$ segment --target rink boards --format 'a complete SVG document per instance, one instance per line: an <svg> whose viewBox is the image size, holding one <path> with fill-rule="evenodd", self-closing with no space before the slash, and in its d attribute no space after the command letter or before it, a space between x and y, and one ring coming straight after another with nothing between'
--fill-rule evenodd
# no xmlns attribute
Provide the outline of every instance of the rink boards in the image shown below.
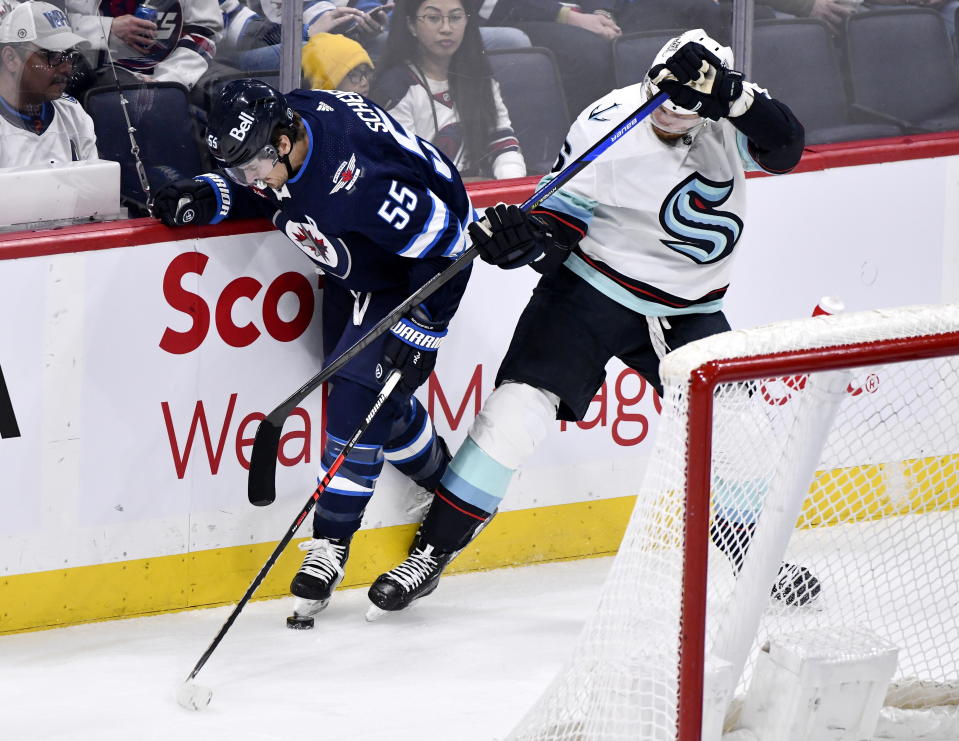
<svg viewBox="0 0 959 741"><path fill-rule="evenodd" d="M235 602L314 487L323 420L323 394L316 392L287 422L278 473L278 502L256 509L246 502L246 469L256 422L315 372L319 365L319 277L283 237L256 223L174 232L145 221L120 228L94 227L0 238L0 335L0 361L9 408L0 445L4 517L0 525L0 633ZM959 157L930 156L922 159L810 171L781 178L749 179L751 211L726 309L732 325L745 327L804 315L824 293L842 297L850 310L959 299L957 259L945 246L959 244L959 227L945 205L959 196ZM480 540L454 566L466 570L610 554L618 545L651 448L659 412L649 389L636 374L615 363L583 424L557 426L528 466L516 476L500 513ZM531 271L500 272L479 264L429 387L419 393L454 450L491 386L514 322L536 279ZM392 470L385 470L353 550L344 585L365 585L404 555L413 532L417 495ZM265 582L258 596L283 595L301 554L290 547ZM497 194L479 192L475 201L520 200L532 190L527 181ZM876 193L902 210L876 209Z"/></svg>

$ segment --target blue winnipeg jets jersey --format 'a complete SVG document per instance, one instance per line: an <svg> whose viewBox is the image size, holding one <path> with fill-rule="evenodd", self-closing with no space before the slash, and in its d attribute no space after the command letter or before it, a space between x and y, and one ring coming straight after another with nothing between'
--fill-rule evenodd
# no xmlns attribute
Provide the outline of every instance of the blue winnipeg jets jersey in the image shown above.
<svg viewBox="0 0 959 741"><path fill-rule="evenodd" d="M296 90L286 96L288 104L300 115L306 130L308 150L304 164L282 189L260 192L273 206L272 222L332 280L348 290L365 292L398 289L411 293L467 248L466 226L475 215L459 175L449 160L428 142L411 135L376 105L356 93ZM466 270L463 276L448 283L425 302L433 319L443 321L452 317L466 283ZM247 198L233 199L234 210L242 210ZM231 210L221 209L218 221ZM234 193L241 188L231 182Z"/></svg>

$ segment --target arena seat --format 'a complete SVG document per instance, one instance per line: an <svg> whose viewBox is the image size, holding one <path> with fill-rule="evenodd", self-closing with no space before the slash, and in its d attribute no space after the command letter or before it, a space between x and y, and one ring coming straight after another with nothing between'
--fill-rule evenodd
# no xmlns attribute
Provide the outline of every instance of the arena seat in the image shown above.
<svg viewBox="0 0 959 741"><path fill-rule="evenodd" d="M549 171L564 142L571 120L555 60L551 51L540 47L497 50L487 52L493 75L500 85L502 96L525 158L528 174L543 174Z"/></svg>
<svg viewBox="0 0 959 741"><path fill-rule="evenodd" d="M860 114L900 125L911 133L935 132L959 129L959 83L955 58L944 20L937 10L926 8L891 8L854 14L845 20L843 36L852 107Z"/></svg>
<svg viewBox="0 0 959 741"><path fill-rule="evenodd" d="M148 182L153 192L165 183L202 172L205 166L186 88L175 82L121 85L120 90L127 101L127 110ZM137 215L145 214L146 195L138 177L127 125L116 84L92 88L84 94L82 104L94 121L100 158L119 162L121 166L121 200Z"/></svg>
<svg viewBox="0 0 959 741"><path fill-rule="evenodd" d="M780 99L790 107L805 127L807 145L902 135L903 131L897 124L881 122L853 122L837 47L830 31L824 22L810 18L757 21L753 29L752 66L751 77L772 96Z"/></svg>

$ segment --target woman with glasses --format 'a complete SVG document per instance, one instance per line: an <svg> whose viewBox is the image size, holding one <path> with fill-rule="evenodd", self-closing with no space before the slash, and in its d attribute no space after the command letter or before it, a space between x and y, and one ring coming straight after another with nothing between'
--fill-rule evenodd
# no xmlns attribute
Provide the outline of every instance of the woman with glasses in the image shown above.
<svg viewBox="0 0 959 741"><path fill-rule="evenodd" d="M6 15L0 27L0 168L38 164L61 164L98 158L93 122L77 101L64 95L78 55L75 47L85 44L84 40L73 32L63 11L48 3L28 2L18 6Z"/></svg>
<svg viewBox="0 0 959 741"><path fill-rule="evenodd" d="M316 90L338 90L357 93L364 96L369 96L370 84L373 74L373 64L368 53L361 44L345 36L337 34L322 33L314 36L302 49L302 68L310 87Z"/></svg>
<svg viewBox="0 0 959 741"><path fill-rule="evenodd" d="M399 0L394 11L386 46L373 87L372 97L383 105L408 131L433 143L455 163L462 176L473 179L522 177L526 175L526 166L497 83L492 77L471 2L464 0Z"/></svg>

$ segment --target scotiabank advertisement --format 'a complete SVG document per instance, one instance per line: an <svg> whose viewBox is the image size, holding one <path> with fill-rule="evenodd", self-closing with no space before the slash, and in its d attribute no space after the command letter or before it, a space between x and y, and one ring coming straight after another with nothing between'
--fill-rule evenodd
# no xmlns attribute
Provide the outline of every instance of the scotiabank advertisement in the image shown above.
<svg viewBox="0 0 959 741"><path fill-rule="evenodd" d="M287 419L277 469L277 503L257 509L246 500L249 457L258 421L320 370L322 275L280 233L267 231L14 259L0 259L0 463L1 469L0 576L166 555L277 540L315 487L323 430L323 392L318 389ZM822 294L837 294L854 310L949 300L957 291L959 270L943 247L959 236L942 194L959 195L956 157L890 163L750 181L752 209L727 306L732 325L742 327L807 315ZM660 411L655 394L639 375L615 361L582 423L556 423L546 441L514 478L502 510L523 509L636 494L652 447ZM418 392L454 452L493 385L493 380L516 321L538 277L532 270L500 271L478 262L431 381ZM370 528L413 522L416 489L387 465L364 523ZM912 218L895 218L876 205L875 193L898 194ZM770 404L789 395L789 389L770 384ZM868 397L873 378L857 379Z"/></svg>
<svg viewBox="0 0 959 741"><path fill-rule="evenodd" d="M284 429L277 470L278 502L266 510L252 507L245 496L252 441L260 419L321 368L321 276L281 235L266 233L89 253L85 258L83 355L80 406L79 497L78 526L112 532L111 542L124 542L123 559L273 539L290 518L313 490L322 443L324 393L317 389L289 418ZM621 367L611 374L584 422L556 425L554 433L521 477L505 509L580 501L595 467L603 471L597 496L617 496L634 491L637 473L635 452L651 432L657 412L652 393L638 374ZM537 278L531 270L507 274L479 263L432 380L419 394L454 451L489 392L516 319ZM380 479L366 526L392 525L410 521L406 511L415 501L407 481L390 470ZM151 544L144 553L131 535L142 528L142 542ZM618 458L623 474L619 485L614 480Z"/></svg>

